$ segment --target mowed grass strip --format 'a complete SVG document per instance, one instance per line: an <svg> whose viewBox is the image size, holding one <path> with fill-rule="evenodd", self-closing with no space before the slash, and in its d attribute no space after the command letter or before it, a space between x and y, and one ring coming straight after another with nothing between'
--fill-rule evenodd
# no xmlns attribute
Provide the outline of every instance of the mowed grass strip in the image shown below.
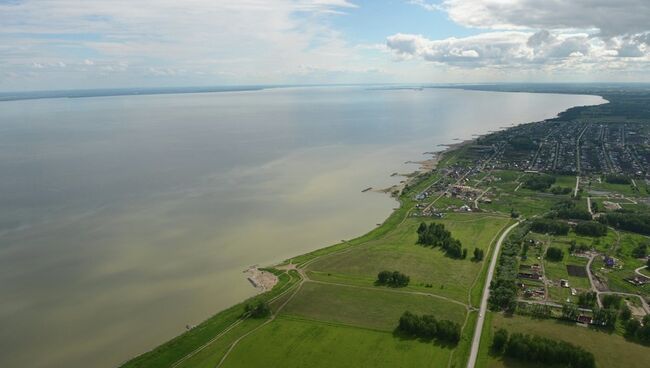
<svg viewBox="0 0 650 368"><path fill-rule="evenodd" d="M317 322L280 317L241 341L229 355L222 366L226 368L247 367L317 368L322 367L404 367L446 367L451 350L433 343L395 337L392 333Z"/></svg>
<svg viewBox="0 0 650 368"><path fill-rule="evenodd" d="M318 320L393 332L402 313L407 310L419 314L433 314L439 319L448 319L462 324L465 318L466 310L462 305L430 296L402 293L378 288L374 290L370 290L352 286L344 286L307 282L283 310L283 314Z"/></svg>
<svg viewBox="0 0 650 368"><path fill-rule="evenodd" d="M325 257L315 262L308 267L310 277L319 280L341 282L359 285L371 286L379 272L383 270L398 270L410 276L409 289L427 290L435 294L449 297L467 304L469 289L481 269L481 262L474 262L469 259L475 247L487 250L494 237L511 220L506 217L500 217L481 214L449 214L445 219L435 221L444 224L451 232L453 237L459 239L468 251L468 259L461 260L447 257L441 249L424 247L417 244L417 227L423 219L409 219L383 237L352 248L347 251ZM423 288L427 284L431 284L432 288ZM434 221L427 218L427 222Z"/></svg>
<svg viewBox="0 0 650 368"><path fill-rule="evenodd" d="M580 346L594 354L597 366L603 367L647 368L650 355L650 348L631 342L626 341L622 336L611 334L554 320L540 320L521 316L505 317L501 314L492 314L492 332L499 328L505 328L509 333L518 332L542 336L553 339L562 340ZM515 361L504 361L500 358L490 357L487 366L491 368L512 367L537 367L540 365L525 365Z"/></svg>

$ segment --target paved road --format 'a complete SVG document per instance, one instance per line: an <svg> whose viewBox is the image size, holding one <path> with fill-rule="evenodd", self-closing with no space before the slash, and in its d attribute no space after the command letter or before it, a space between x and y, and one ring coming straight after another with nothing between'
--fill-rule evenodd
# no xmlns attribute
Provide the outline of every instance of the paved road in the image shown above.
<svg viewBox="0 0 650 368"><path fill-rule="evenodd" d="M480 342L481 334L487 309L487 305L489 294L489 287L492 280L502 244L511 230L520 224L516 222L505 230L500 237L495 247L493 255L490 263L481 301L478 319L477 319L469 358L467 368L474 368L478 353Z"/></svg>

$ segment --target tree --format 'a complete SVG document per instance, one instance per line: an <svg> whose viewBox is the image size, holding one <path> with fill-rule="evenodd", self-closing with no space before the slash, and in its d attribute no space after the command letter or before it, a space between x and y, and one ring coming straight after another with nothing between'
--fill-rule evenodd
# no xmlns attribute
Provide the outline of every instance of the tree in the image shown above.
<svg viewBox="0 0 650 368"><path fill-rule="evenodd" d="M640 322L638 320L634 319L629 319L625 325L625 336L632 338L636 337L637 332L641 326Z"/></svg>
<svg viewBox="0 0 650 368"><path fill-rule="evenodd" d="M645 258L647 254L647 244L638 244L632 251L632 256L636 258Z"/></svg>
<svg viewBox="0 0 650 368"><path fill-rule="evenodd" d="M473 260L479 262L477 261L482 261L484 257L484 252L482 249L476 248L475 247L474 252Z"/></svg>
<svg viewBox="0 0 650 368"><path fill-rule="evenodd" d="M646 267L650 269L650 258L648 258L646 262Z"/></svg>
<svg viewBox="0 0 650 368"><path fill-rule="evenodd" d="M620 307L622 300L621 296L613 294L605 294L602 299L602 303L604 308L609 309L616 309L616 310Z"/></svg>
<svg viewBox="0 0 650 368"><path fill-rule="evenodd" d="M546 259L556 262L561 261L563 258L563 253L562 249L555 247L549 247L547 250L546 255Z"/></svg>
<svg viewBox="0 0 650 368"><path fill-rule="evenodd" d="M407 286L410 281L410 277L398 271L389 271L385 270L378 273L376 283L380 285L386 285L394 287L403 287Z"/></svg>
<svg viewBox="0 0 650 368"><path fill-rule="evenodd" d="M501 354L508 340L508 333L506 329L500 328L500 329L496 331L494 336L493 339L491 347L492 351L497 354Z"/></svg>
<svg viewBox="0 0 650 368"><path fill-rule="evenodd" d="M468 251L467 252L467 248L463 248L462 250L462 254L461 258L464 259L466 259Z"/></svg>
<svg viewBox="0 0 650 368"><path fill-rule="evenodd" d="M377 280L379 284L386 284L390 281L392 276L392 272L384 270L384 271L379 272L378 277L377 275Z"/></svg>
<svg viewBox="0 0 650 368"><path fill-rule="evenodd" d="M617 316L616 310L608 309L594 308L593 313L593 319L595 324L602 326L609 329L613 328L616 324Z"/></svg>
<svg viewBox="0 0 650 368"><path fill-rule="evenodd" d="M577 224L575 228L575 232L580 235L584 235L588 236L597 237L605 236L607 233L607 226L603 224L593 221L584 221Z"/></svg>
<svg viewBox="0 0 650 368"><path fill-rule="evenodd" d="M626 305L623 305L623 306L620 311L620 313L619 315L622 321L628 321L631 317L631 312L630 308Z"/></svg>
<svg viewBox="0 0 650 368"><path fill-rule="evenodd" d="M261 300L257 300L249 303L245 307L245 312L249 314L253 318L263 318L268 316L271 312L269 305L265 302Z"/></svg>
<svg viewBox="0 0 650 368"><path fill-rule="evenodd" d="M597 294L594 292L585 292L587 293L582 293L578 295L578 305L584 308L590 308L594 306L596 302Z"/></svg>
<svg viewBox="0 0 650 368"><path fill-rule="evenodd" d="M579 315L579 312L577 306L573 304L568 304L568 303L563 305L562 310L562 317L567 320L571 321L575 321Z"/></svg>

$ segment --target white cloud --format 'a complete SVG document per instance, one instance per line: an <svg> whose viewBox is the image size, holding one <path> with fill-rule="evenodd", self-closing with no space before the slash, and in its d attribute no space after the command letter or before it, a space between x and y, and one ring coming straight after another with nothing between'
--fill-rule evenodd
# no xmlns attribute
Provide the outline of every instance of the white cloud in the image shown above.
<svg viewBox="0 0 650 368"><path fill-rule="evenodd" d="M0 53L0 89L14 87L4 85L1 75L11 73L26 76L24 81L10 81L15 84L45 83L48 78L59 78L54 72L44 68L41 75L27 74L28 67L34 64L64 63L71 66L70 71L94 71L93 66L101 65L105 74L122 73L168 76L181 74L177 70L187 70L186 74L207 75L212 77L197 79L204 83L281 83L298 70L300 65L310 65L322 75L324 69L355 70L362 66L354 47L348 45L340 34L329 26L327 19L357 7L352 2L345 0L137 0L96 0L88 1L66 0L26 0L13 3L0 3ZM91 80L88 76L78 78L85 83L104 84L108 82L122 84L126 80L140 81L125 75L122 79ZM128 68L116 67L121 63L129 64ZM65 78L72 82L72 74L68 73Z"/></svg>
<svg viewBox="0 0 650 368"><path fill-rule="evenodd" d="M592 29L596 30L604 37L608 37L637 34L648 30L650 22L650 1L646 0L554 0L550 1L534 0L445 0L442 7L448 12L451 19L459 24L471 27L497 29L578 29L583 30Z"/></svg>
<svg viewBox="0 0 650 368"><path fill-rule="evenodd" d="M421 35L404 34L398 33L387 38L387 47L393 51L399 60L420 59L439 65L448 65L467 69L474 68L510 69L516 71L539 68L549 71L568 70L587 71L630 68L637 69L650 66L650 0L555 0L551 1L529 0L446 0L430 9L446 11L450 19L461 25L485 30L477 35L461 38L429 39ZM428 9L426 1L415 0L410 2Z"/></svg>
<svg viewBox="0 0 650 368"><path fill-rule="evenodd" d="M464 38L451 38L440 40L431 40L421 35L397 34L387 38L387 46L401 59L421 58L425 61L465 68L491 67L496 68L510 67L514 69L543 68L550 70L575 68L578 62L592 69L599 69L622 63L647 63L650 59L647 48L640 49L637 45L616 38L609 43L584 33L580 34L553 33L543 30L538 32L520 31L505 31L487 32ZM613 59L626 59L616 61Z"/></svg>

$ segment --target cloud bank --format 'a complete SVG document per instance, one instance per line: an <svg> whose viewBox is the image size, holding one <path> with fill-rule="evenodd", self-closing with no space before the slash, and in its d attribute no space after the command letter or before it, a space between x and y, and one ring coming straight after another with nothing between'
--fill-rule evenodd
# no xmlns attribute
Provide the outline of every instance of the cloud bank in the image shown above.
<svg viewBox="0 0 650 368"><path fill-rule="evenodd" d="M434 7L419 1L414 3L434 11L445 11L454 22L464 26L479 29L481 33L466 38L429 39L421 35L399 33L387 37L386 45L401 60L418 58L429 62L463 68L510 68L518 70L534 69L557 70L574 70L578 72L590 72L620 70L641 70L650 66L650 3L646 0L626 0L614 1L592 0L558 0L548 1L526 0L448 0Z"/></svg>

